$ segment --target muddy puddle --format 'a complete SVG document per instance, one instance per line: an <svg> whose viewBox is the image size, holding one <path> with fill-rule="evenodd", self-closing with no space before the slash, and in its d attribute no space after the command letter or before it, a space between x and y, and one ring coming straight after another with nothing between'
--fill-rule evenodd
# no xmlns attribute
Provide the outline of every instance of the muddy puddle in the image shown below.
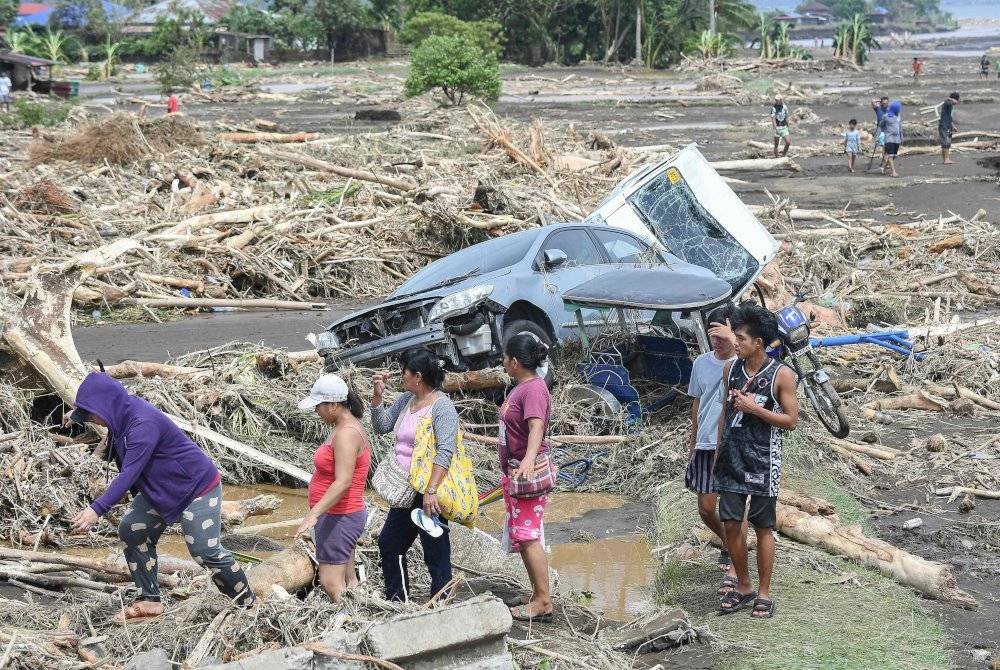
<svg viewBox="0 0 1000 670"><path fill-rule="evenodd" d="M549 545L551 565L559 574L558 592L602 612L611 619L627 620L645 611L653 603L650 587L655 570L645 536L639 533L624 533L610 529L608 519L615 519L615 511L623 509L630 501L625 497L605 494L564 492L555 494L546 510L546 523L562 531L554 534L561 539ZM224 486L224 497L228 500L240 500L263 494L275 495L282 499L282 506L271 515L249 518L239 529L287 545L292 541L300 519L307 510L307 491L270 485L252 487ZM504 509L501 501L482 507L478 527L495 537L500 535L504 518ZM162 537L158 545L160 553L187 559L188 553L182 535L168 534ZM119 552L116 545L106 547L68 548L65 552L76 555L102 557ZM245 553L264 559L274 552L256 550ZM576 532L575 541L561 541L567 535L565 525ZM599 519L593 519L595 512L602 512Z"/></svg>

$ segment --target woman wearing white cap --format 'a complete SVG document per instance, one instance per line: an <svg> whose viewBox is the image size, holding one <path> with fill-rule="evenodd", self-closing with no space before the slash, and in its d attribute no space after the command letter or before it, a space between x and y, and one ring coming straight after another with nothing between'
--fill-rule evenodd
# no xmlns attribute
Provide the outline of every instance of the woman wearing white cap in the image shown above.
<svg viewBox="0 0 1000 670"><path fill-rule="evenodd" d="M314 456L315 471L310 481L308 501L310 510L295 535L304 535L314 528L320 584L334 602L338 602L345 590L358 584L354 566L354 554L357 543L366 525L367 515L363 496L370 463L370 445L359 419L363 416L363 403L342 378L334 374L325 374L316 381L309 395L299 402L299 409L314 410L323 422L333 427L329 439L318 448Z"/></svg>

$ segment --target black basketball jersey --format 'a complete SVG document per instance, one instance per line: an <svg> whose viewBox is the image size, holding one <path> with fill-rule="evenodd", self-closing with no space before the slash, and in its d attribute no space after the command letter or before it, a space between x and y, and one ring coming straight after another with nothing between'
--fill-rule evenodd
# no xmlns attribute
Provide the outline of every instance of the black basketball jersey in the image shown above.
<svg viewBox="0 0 1000 670"><path fill-rule="evenodd" d="M723 491L773 497L778 496L784 430L774 426L755 416L736 410L728 397L725 401L725 421L716 470L716 489ZM743 360L739 359L732 364L728 381L730 390L742 390L751 395L759 406L770 411L781 413L782 409L775 395L775 380L783 364L769 357L759 371L751 376L746 373Z"/></svg>

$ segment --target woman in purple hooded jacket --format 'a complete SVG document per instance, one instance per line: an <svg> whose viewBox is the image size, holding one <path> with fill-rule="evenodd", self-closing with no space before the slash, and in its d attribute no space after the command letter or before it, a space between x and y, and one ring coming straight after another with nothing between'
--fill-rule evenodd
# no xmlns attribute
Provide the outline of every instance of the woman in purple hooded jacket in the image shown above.
<svg viewBox="0 0 1000 670"><path fill-rule="evenodd" d="M133 498L120 523L118 531L129 570L140 594L135 603L118 615L116 621L161 615L164 611L157 579L157 542L168 526L180 520L187 547L195 561L211 571L213 581L222 592L241 605L253 605L254 597L244 571L220 542L222 490L220 473L207 455L162 412L143 399L130 395L123 385L107 374L95 372L87 376L77 391L76 408L70 419L79 423L88 422L108 428L108 459L114 458L120 472L100 497L73 518L72 527L75 532L86 532L103 515L131 491Z"/></svg>

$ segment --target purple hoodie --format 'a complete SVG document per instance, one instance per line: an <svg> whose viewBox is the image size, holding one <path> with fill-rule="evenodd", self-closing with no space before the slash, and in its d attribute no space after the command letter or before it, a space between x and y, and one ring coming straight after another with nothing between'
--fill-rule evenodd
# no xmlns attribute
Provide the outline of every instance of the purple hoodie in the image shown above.
<svg viewBox="0 0 1000 670"><path fill-rule="evenodd" d="M184 509L218 477L218 470L206 454L162 412L143 399L130 395L121 383L104 373L94 372L87 376L77 391L76 405L104 420L109 430L110 454L114 456L120 472L107 489L90 507L99 515L103 515L123 498L126 492L141 493L168 524L175 523Z"/></svg>

